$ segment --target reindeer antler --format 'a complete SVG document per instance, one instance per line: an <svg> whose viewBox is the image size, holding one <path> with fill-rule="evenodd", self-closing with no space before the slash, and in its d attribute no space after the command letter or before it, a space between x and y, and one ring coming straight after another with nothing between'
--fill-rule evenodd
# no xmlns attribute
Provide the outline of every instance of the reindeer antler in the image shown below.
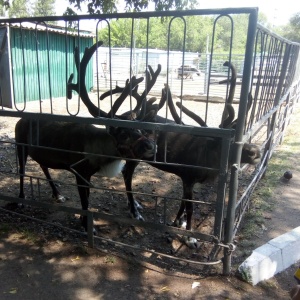
<svg viewBox="0 0 300 300"><path fill-rule="evenodd" d="M136 113L141 109L139 116L138 114L138 119L143 119L146 113L146 97L149 93L156 82L157 79L161 71L161 66L162 65L158 64L157 69L154 73L152 66L148 65L148 69L146 69L146 82L145 89L141 95L137 94L137 89L133 91L132 96L137 100L137 104L134 110Z"/></svg>
<svg viewBox="0 0 300 300"><path fill-rule="evenodd" d="M75 64L78 72L77 79L77 83L73 85L72 81L74 77L73 72L70 76L67 83L67 95L70 100L72 96L72 90L76 91L80 96L82 100L88 109L91 115L95 117L113 117L123 102L129 94L131 90L136 87L139 83L143 81L144 77L138 78L133 77L131 81L128 81L120 96L115 102L110 112L109 113L103 112L100 108L93 104L88 95L85 83L85 78L87 65L95 51L104 43L102 41L98 41L93 45L89 48L85 48L85 52L80 62L79 57L79 50L76 46L74 50Z"/></svg>
<svg viewBox="0 0 300 300"><path fill-rule="evenodd" d="M75 63L77 70L77 83L75 84L72 83L74 76L73 72L70 76L67 83L67 93L68 99L72 99L72 90L76 91L80 96L82 100L87 107L91 115L95 117L107 117L106 113L93 104L88 95L85 83L85 78L87 65L89 61L94 53L103 43L102 41L98 41L98 42L91 46L90 48L86 47L81 62L79 60L79 50L76 46L74 50L74 55Z"/></svg>
<svg viewBox="0 0 300 300"><path fill-rule="evenodd" d="M131 81L127 80L124 88L117 85L115 88L104 93L100 96L100 100L102 100L108 96L119 93L123 93L127 86L132 89L128 91L130 95L136 99L137 103L134 109L132 110L131 115L137 115L138 113L137 119L143 119L146 113L149 112L149 106L142 104L146 103L146 97L154 85L161 71L161 66L159 63L157 69L155 73L149 64L146 73L146 87L142 94L138 94L138 84L143 80L137 79L134 75L131 79ZM113 109L115 113L119 106L115 102ZM151 111L153 108L151 106ZM141 112L138 114L139 110ZM156 108L153 110L157 110Z"/></svg>
<svg viewBox="0 0 300 300"><path fill-rule="evenodd" d="M227 83L229 82L230 84L229 93L225 103L225 107L223 112L221 124L218 126L221 128L225 128L233 121L234 117L234 110L232 106L234 96L235 92L236 83L237 75L236 69L233 65L233 64L227 61L222 65L229 67L231 70L231 77L228 81L228 79L220 81L219 84ZM232 113L233 110L233 115Z"/></svg>
<svg viewBox="0 0 300 300"><path fill-rule="evenodd" d="M188 109L184 106L183 106L181 102L176 102L176 105L187 115L197 122L200 126L204 127L208 127L207 125L201 117L197 115L193 112Z"/></svg>
<svg viewBox="0 0 300 300"><path fill-rule="evenodd" d="M162 89L162 95L161 100L159 105L163 106L166 100L168 100L168 105L172 116L174 120L177 124L181 124L184 125L184 124L181 120L175 108L173 101L171 92L169 87L166 83L164 89ZM183 106L181 102L176 102L176 105L186 114L193 119L200 125L203 127L207 127L207 125L200 116L197 115L185 107Z"/></svg>

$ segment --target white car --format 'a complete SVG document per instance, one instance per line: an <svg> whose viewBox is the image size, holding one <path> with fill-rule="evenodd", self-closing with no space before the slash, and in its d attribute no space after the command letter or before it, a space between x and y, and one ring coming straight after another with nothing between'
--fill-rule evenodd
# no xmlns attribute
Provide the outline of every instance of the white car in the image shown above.
<svg viewBox="0 0 300 300"><path fill-rule="evenodd" d="M182 78L186 79L188 78L193 79L193 75L195 74L199 76L201 75L201 71L194 66L192 65L183 65L185 66L180 66L177 70L177 77L178 79L182 77Z"/></svg>

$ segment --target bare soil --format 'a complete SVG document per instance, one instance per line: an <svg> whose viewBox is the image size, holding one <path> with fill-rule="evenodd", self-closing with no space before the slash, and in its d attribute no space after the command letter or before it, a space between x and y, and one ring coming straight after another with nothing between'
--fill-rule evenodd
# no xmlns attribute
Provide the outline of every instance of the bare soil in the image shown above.
<svg viewBox="0 0 300 300"><path fill-rule="evenodd" d="M265 212L265 225L254 237L249 249L234 253L232 276L222 277L220 265L204 268L185 261L172 260L158 253L189 259L204 261L211 249L204 242L196 249L188 249L182 242L180 238L167 232L153 232L142 227L96 220L95 225L102 238L117 240L120 244L116 246L105 240L96 241L96 249L87 248L86 238L81 234L51 225L49 222L82 231L79 220L79 216L56 211L29 207L19 209L7 207L0 211L0 299L154 299L289 299L288 291L296 284L293 275L296 265L269 280L254 287L240 280L235 273L238 266L252 250L279 235L299 226L300 203L298 197L300 190L300 173L296 167L300 155L291 153L291 159L295 161L292 180L285 181L278 177L278 191L275 192L277 205L273 211ZM144 206L142 214L147 221L161 223L165 221L163 217L166 211L167 223L174 219L179 203L175 201L165 207L162 198L154 199L153 194L166 195L175 199L181 196L181 183L176 176L164 173L142 163L134 179L134 188L140 192L136 197ZM91 191L91 209L128 217L126 196L118 191L124 190L121 175L103 182L96 176L93 180L94 184L100 182L99 186ZM9 142L0 144L1 181L0 188L4 194L18 196L18 177L14 175L16 171L14 145L9 143L14 141L14 125L17 120L6 118L0 120L1 139ZM212 206L215 196L215 184L211 183L195 190L195 198L206 202L205 205L196 205L193 226L195 230L201 227L201 232L210 231L213 213ZM62 193L68 197L66 203L60 204L80 208L77 192L72 174L61 171L53 171L53 177L62 183L60 187ZM47 181L40 180L31 184L28 179L25 192L28 198L46 202L53 201ZM30 160L26 168L28 173L42 178L43 174L36 163ZM10 209L48 222L43 223L10 213ZM138 251L135 246L143 247L157 252ZM132 248L124 247L122 243L131 244ZM284 144L278 151L284 151Z"/></svg>

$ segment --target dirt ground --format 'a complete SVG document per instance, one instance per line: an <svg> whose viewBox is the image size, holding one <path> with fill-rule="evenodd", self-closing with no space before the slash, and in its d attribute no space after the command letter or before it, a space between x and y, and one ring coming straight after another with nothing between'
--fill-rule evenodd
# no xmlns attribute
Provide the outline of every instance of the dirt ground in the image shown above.
<svg viewBox="0 0 300 300"><path fill-rule="evenodd" d="M74 299L78 300L85 299L93 300L108 299L258 299L289 299L288 292L295 283L293 275L297 266L295 265L273 278L254 287L240 280L235 273L241 258L234 254L232 275L227 277L221 275L220 266L211 267L207 270L193 266L187 262L173 262L162 256L146 251L143 260L138 252L133 248L129 250L121 246L117 247L105 241L98 242L95 250L87 247L86 239L76 233L68 232L47 223L42 223L27 219L0 209L0 299L6 300L13 299ZM253 239L253 249L263 244L268 240L299 226L300 203L298 199L300 190L300 172L297 166L300 153L291 153L291 160L295 161L292 178L289 182L278 179L275 209L265 215L265 226ZM98 224L103 237L120 237L120 241L135 245L138 236L141 243L147 242L147 248L156 246L156 251L165 251L180 256L204 258L207 250L205 244L196 250L187 250L179 241L165 233L154 235L135 226L103 223ZM176 176L157 173L148 166L142 165L140 170L142 174L135 181L135 187L141 189L147 177L154 178L143 192L180 193L174 188L181 185ZM79 226L78 216L66 216L62 213L46 210L27 208L27 216L37 216L46 221L51 221L60 225L70 225L77 230ZM118 212L123 215L126 208L125 198L116 194L112 195L105 191L101 195L104 201L91 203L94 209ZM155 206L144 197L144 209L143 216L150 220L160 218L164 203L159 203ZM2 173L1 189L18 195L18 179ZM3 145L1 149L1 164L9 169L15 167L5 157L12 154L12 145ZM13 138L14 123L7 124L3 120L1 122L1 137L6 135L8 139ZM39 194L46 202L51 198L49 189L44 182L40 182ZM204 214L209 217L210 209L209 204L207 208L195 211L195 224L199 224ZM105 184L105 188L118 190L121 182L119 177ZM66 182L74 180L71 175L58 172L53 174L60 181ZM67 186L68 202L77 197L77 192L73 186ZM199 197L207 196L212 186L204 186L204 192L197 191ZM29 161L27 168L30 172L37 172L35 164ZM296 122L300 113L299 108L292 121ZM99 196L96 191L91 194L97 200ZM175 211L170 207L169 215L173 215ZM288 133L296 136L297 132L292 130ZM277 151L285 151L283 144ZM27 194L32 187L27 183ZM207 224L200 224L203 228L208 227L209 219ZM175 242L176 252L173 252Z"/></svg>

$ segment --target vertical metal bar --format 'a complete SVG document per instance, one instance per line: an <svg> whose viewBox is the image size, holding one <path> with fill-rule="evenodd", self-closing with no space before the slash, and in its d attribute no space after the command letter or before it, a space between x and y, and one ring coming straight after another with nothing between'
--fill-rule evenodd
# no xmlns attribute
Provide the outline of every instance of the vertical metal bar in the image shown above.
<svg viewBox="0 0 300 300"><path fill-rule="evenodd" d="M233 155L232 160L234 164L232 170L230 184L228 206L225 227L225 235L224 240L225 244L231 244L233 239L233 233L235 214L236 203L237 197L238 175L237 169L241 155L243 134L246 114L247 110L247 103L251 80L251 73L253 54L256 32L258 13L256 8L249 16L248 29L246 47L244 68L243 73L243 77L238 117L235 135L235 142L233 145ZM231 266L231 250L225 248L224 251L223 270L223 274L227 276L230 272Z"/></svg>
<svg viewBox="0 0 300 300"><path fill-rule="evenodd" d="M278 105L283 87L287 70L290 55L291 45L287 44L286 46L286 50L284 54L283 62L280 76L277 88L276 93L274 104L274 108ZM270 160L272 153L272 148L275 126L276 126L277 110L273 115L271 120L270 123L270 137L265 147L264 154L268 153L267 154L267 157L264 163L264 166L267 166L269 160Z"/></svg>
<svg viewBox="0 0 300 300"><path fill-rule="evenodd" d="M155 218L157 221L158 212L157 207L158 207L157 203L158 201L158 197L155 196Z"/></svg>
<svg viewBox="0 0 300 300"><path fill-rule="evenodd" d="M167 200L164 196L163 200L164 204L164 225L166 225L166 221L167 207Z"/></svg>
<svg viewBox="0 0 300 300"><path fill-rule="evenodd" d="M87 228L88 242L88 246L92 248L94 248L94 230L93 225L94 227L93 220L93 212L88 210L87 211Z"/></svg>
<svg viewBox="0 0 300 300"><path fill-rule="evenodd" d="M229 155L230 149L231 140L227 139L223 139L222 144L220 167L218 181L217 195L216 206L215 216L214 231L214 235L218 237L221 241L223 217L224 212L225 198L226 185L228 172L228 159L227 159Z"/></svg>
<svg viewBox="0 0 300 300"><path fill-rule="evenodd" d="M51 70L50 54L49 39L48 28L45 23L46 29L46 36L47 54L47 58L48 76L49 93L50 101L50 110L52 115L53 113L53 106L52 91Z"/></svg>
<svg viewBox="0 0 300 300"><path fill-rule="evenodd" d="M40 180L41 179L37 178L37 182L38 192L37 191L38 196L38 200L41 200L41 188L40 190L41 187Z"/></svg>
<svg viewBox="0 0 300 300"><path fill-rule="evenodd" d="M33 200L34 190L33 192L33 187L32 176L30 176L30 183L31 197Z"/></svg>
<svg viewBox="0 0 300 300"><path fill-rule="evenodd" d="M39 102L40 108L40 113L42 113L41 89L41 85L40 72L39 55L39 49L38 44L39 46L38 39L38 31L37 27L38 25L36 24L35 32L36 38L36 57L37 69L38 85Z"/></svg>

